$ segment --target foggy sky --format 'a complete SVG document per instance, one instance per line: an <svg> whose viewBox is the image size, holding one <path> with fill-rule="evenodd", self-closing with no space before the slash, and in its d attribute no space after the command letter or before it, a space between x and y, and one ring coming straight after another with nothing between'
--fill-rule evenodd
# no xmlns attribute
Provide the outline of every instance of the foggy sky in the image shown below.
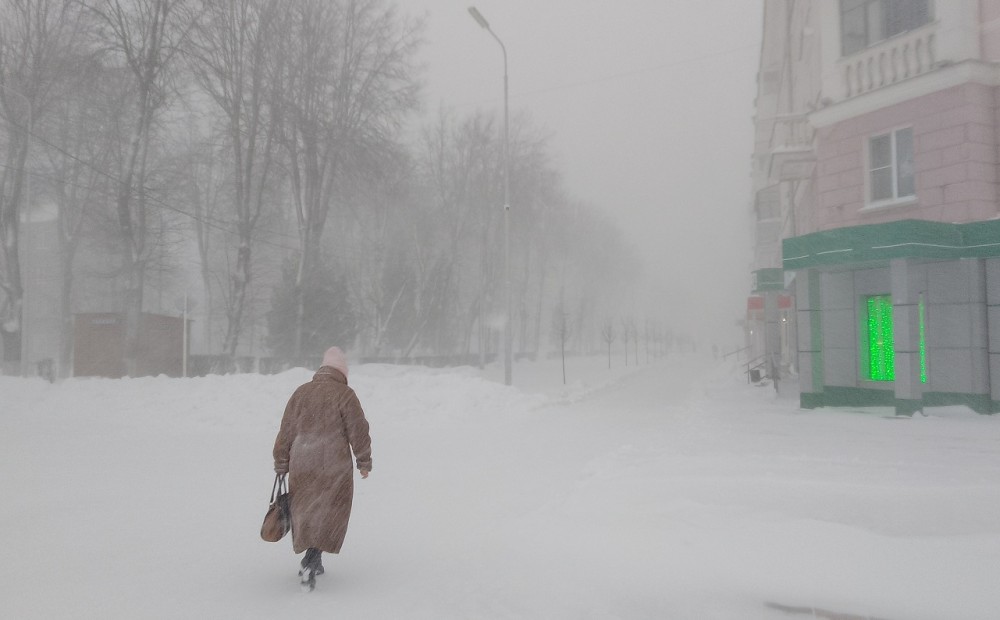
<svg viewBox="0 0 1000 620"><path fill-rule="evenodd" d="M526 110L535 124L551 131L551 150L569 195L611 214L667 288L672 308L663 315L681 330L725 335L710 339L727 349L740 341L734 321L742 316L750 284L750 160L762 11L761 0L407 0L399 5L408 14L425 17L425 44L419 56L424 64L426 114L429 119L442 105L464 115L479 109L503 111L503 63L499 44L468 15L467 7L474 4L505 44L508 52L511 114Z"/></svg>

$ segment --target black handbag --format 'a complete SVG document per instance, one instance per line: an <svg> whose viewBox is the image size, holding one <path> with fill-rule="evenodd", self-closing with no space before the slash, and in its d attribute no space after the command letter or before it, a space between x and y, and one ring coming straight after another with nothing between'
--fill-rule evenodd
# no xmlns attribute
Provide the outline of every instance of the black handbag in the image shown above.
<svg viewBox="0 0 1000 620"><path fill-rule="evenodd" d="M261 539L270 542L278 542L291 530L290 498L284 474L277 474L272 489L269 506L264 518L261 530Z"/></svg>

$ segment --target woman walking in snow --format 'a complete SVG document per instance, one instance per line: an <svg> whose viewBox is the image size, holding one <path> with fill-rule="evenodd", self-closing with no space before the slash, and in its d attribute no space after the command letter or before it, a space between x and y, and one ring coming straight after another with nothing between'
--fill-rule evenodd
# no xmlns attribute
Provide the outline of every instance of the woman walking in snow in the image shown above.
<svg viewBox="0 0 1000 620"><path fill-rule="evenodd" d="M300 574L303 587L312 590L315 586L315 577L324 573L321 558L322 552L339 553L345 538L353 501L353 480L352 451L362 478L367 478L372 466L369 426L357 396L347 384L348 369L345 356L339 347L331 347L325 353L322 365L311 381L297 388L287 403L273 450L275 472L289 474L290 502L293 548L296 553L306 552L301 564Z"/></svg>

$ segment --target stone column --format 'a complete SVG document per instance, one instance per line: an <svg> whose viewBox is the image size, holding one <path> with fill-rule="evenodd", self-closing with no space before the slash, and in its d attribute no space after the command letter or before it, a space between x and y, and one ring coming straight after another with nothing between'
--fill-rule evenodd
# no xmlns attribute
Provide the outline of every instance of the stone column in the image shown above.
<svg viewBox="0 0 1000 620"><path fill-rule="evenodd" d="M892 259L890 265L891 294L893 302L893 324L895 383L895 406L897 415L910 415L923 409L923 387L921 382L919 316L920 293L918 276L910 259Z"/></svg>
<svg viewBox="0 0 1000 620"><path fill-rule="evenodd" d="M820 278L818 270L808 269L797 272L795 281L796 309L797 349L800 391L800 407L805 408L814 408L823 406L824 372L822 348Z"/></svg>
<svg viewBox="0 0 1000 620"><path fill-rule="evenodd" d="M980 413L988 413L991 409L991 392L989 344L988 289L986 261L981 258L971 260L963 260L968 275L970 295L969 302L969 313L971 326L970 365L972 408Z"/></svg>
<svg viewBox="0 0 1000 620"><path fill-rule="evenodd" d="M990 258L985 260L986 303L987 317L988 375L990 398L989 412L994 413L1000 413L1000 258Z"/></svg>

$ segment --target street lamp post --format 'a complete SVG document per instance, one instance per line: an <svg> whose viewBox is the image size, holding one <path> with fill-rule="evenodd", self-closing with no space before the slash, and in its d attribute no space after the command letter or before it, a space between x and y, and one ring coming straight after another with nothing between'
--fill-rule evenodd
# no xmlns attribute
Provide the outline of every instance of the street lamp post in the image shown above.
<svg viewBox="0 0 1000 620"><path fill-rule="evenodd" d="M21 341L21 375L27 377L29 368L28 355L29 351L28 332L26 323L28 311L27 276L27 266L30 262L30 236L28 232L30 223L30 178L24 171L27 161L27 155L21 171L24 184L24 207L23 211L26 224L24 228L23 249L23 260L20 264L21 276L21 306L19 322ZM25 148L27 149L30 142L31 130L33 122L31 101L27 95L6 85L0 85L4 92L18 96L24 100L27 111L27 125L24 129L25 137Z"/></svg>
<svg viewBox="0 0 1000 620"><path fill-rule="evenodd" d="M510 230L509 175L509 123L508 68L506 48L501 40L491 28L486 20L474 6L470 6L468 10L471 15L481 27L488 31L499 44L503 54L504 68L503 82L504 86L504 120L503 143L504 193L504 261L506 308L506 316L504 334L504 363L505 385L512 385L512 297L510 263Z"/></svg>

